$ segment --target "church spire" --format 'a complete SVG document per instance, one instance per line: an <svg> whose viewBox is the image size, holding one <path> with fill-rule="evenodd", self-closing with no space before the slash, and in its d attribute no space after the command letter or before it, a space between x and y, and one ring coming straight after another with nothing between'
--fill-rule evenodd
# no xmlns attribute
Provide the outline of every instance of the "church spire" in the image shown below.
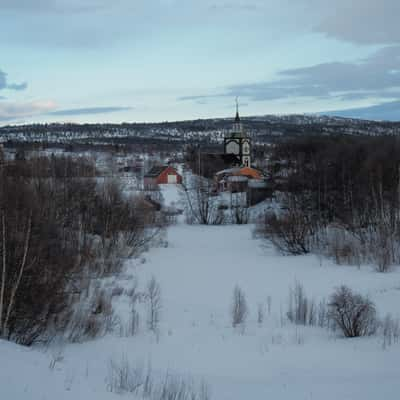
<svg viewBox="0 0 400 400"><path fill-rule="evenodd" d="M242 126L239 114L239 104L237 96L236 98L236 115L233 126L233 132L238 135L242 135Z"/></svg>
<svg viewBox="0 0 400 400"><path fill-rule="evenodd" d="M236 97L236 114L235 121L236 123L240 123L239 108L238 97Z"/></svg>

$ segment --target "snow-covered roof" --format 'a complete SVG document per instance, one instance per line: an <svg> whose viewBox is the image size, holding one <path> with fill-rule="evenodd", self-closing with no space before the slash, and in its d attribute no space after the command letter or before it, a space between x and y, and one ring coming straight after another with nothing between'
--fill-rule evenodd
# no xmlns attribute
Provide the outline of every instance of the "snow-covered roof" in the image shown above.
<svg viewBox="0 0 400 400"><path fill-rule="evenodd" d="M239 167L235 167L233 168L225 169L217 172L216 174L217 176L227 174L232 174L240 172L241 168Z"/></svg>
<svg viewBox="0 0 400 400"><path fill-rule="evenodd" d="M229 182L245 182L249 180L248 177L244 176L231 176L227 177L227 179Z"/></svg>
<svg viewBox="0 0 400 400"><path fill-rule="evenodd" d="M253 179L254 180L249 180L249 187L256 188L266 188L268 186L266 181L265 180Z"/></svg>

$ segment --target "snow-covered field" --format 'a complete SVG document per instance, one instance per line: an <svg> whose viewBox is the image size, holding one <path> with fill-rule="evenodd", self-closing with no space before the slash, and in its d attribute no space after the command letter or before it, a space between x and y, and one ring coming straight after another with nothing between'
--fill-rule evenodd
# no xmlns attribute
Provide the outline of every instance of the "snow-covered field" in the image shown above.
<svg viewBox="0 0 400 400"><path fill-rule="evenodd" d="M45 350L38 348L28 349L0 340L0 399L10 400L81 399L90 400L117 399L119 395L107 391L107 370L110 360L125 357L134 364L151 365L154 372L162 374L166 372L190 377L198 381L205 380L210 386L212 399L220 400L251 399L312 399L337 400L398 399L400 395L400 343L384 349L380 337L345 339L325 329L295 326L289 323L286 318L289 290L297 280L302 283L308 296L318 301L329 296L337 285L345 284L369 296L376 303L379 314L391 313L400 318L400 269L381 275L368 266L360 268L335 265L328 260L321 260L314 256L284 257L276 254L273 248L252 237L252 226L188 226L181 222L168 230L168 247L153 248L140 259L128 262L126 272L116 283L127 288L131 283L128 277L135 275L142 288L153 275L160 284L162 292L162 309L159 335L149 333L143 326L137 336L124 337L114 334L83 344L69 344L62 348L55 346ZM233 287L238 284L245 292L250 312L244 329L235 331L231 326L230 311ZM178 193L170 187L162 189L166 203L179 203ZM269 301L270 307L263 323L257 323L257 308L260 303L266 306ZM115 301L120 314L126 312L126 298L122 296Z"/></svg>

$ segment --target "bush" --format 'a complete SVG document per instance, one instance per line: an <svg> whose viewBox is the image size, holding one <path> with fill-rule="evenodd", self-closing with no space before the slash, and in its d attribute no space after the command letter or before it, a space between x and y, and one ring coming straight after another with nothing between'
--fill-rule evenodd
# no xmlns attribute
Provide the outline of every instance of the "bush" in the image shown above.
<svg viewBox="0 0 400 400"><path fill-rule="evenodd" d="M400 260L400 253L399 238L397 237L398 223L388 224L378 218L374 220L370 220L367 226L363 227L359 225L350 227L339 224L331 224L322 234L324 240L320 240L320 252L333 259L338 264L356 265L359 266L364 263L374 265L378 272L388 272L393 265L399 264Z"/></svg>
<svg viewBox="0 0 400 400"><path fill-rule="evenodd" d="M349 288L345 286L341 286L332 294L328 305L329 311L329 318L333 320L336 326L339 327L345 337L353 337L366 336L375 333L377 326L377 322L376 311L374 303L366 297L359 294L355 293Z"/></svg>
<svg viewBox="0 0 400 400"><path fill-rule="evenodd" d="M312 239L312 226L306 214L299 207L294 207L289 209L284 213L280 215L273 213L269 213L265 215L263 223L258 228L262 235L273 243L277 250L284 254L300 255L309 253L311 249Z"/></svg>
<svg viewBox="0 0 400 400"><path fill-rule="evenodd" d="M117 323L117 319L113 312L112 303L112 298L111 294L102 289L95 288L92 292L90 296L82 296L77 309L72 314L67 329L67 339L72 342L82 342L85 340L96 338L112 331Z"/></svg>
<svg viewBox="0 0 400 400"><path fill-rule="evenodd" d="M400 340L400 322L398 319L394 319L389 313L384 319L382 322L383 348L386 348L390 346L399 342Z"/></svg>
<svg viewBox="0 0 400 400"><path fill-rule="evenodd" d="M146 370L140 366L136 367L132 367L128 361L124 356L121 360L117 361L113 359L109 361L107 383L109 392L119 393L117 394L128 393L126 392L137 394L143 385L145 381ZM149 374L149 370L147 373Z"/></svg>
<svg viewBox="0 0 400 400"><path fill-rule="evenodd" d="M324 327L328 327L329 323L325 301L323 300L317 305L314 301L308 298L302 285L298 282L296 282L294 288L290 289L289 300L289 306L287 314L289 321L297 325L306 325Z"/></svg>
<svg viewBox="0 0 400 400"><path fill-rule="evenodd" d="M298 325L313 325L315 320L315 303L309 300L305 294L303 286L297 281L294 288L290 290L289 301L289 309L287 313L287 316L290 321Z"/></svg>
<svg viewBox="0 0 400 400"><path fill-rule="evenodd" d="M210 400L210 391L207 384L203 382L196 384L189 379L182 378L168 373L161 379L157 379L150 367L146 368L140 365L134 367L125 357L120 360L110 360L108 368L108 375L106 379L107 385L107 389L111 392L120 394L131 393L141 399L162 400Z"/></svg>

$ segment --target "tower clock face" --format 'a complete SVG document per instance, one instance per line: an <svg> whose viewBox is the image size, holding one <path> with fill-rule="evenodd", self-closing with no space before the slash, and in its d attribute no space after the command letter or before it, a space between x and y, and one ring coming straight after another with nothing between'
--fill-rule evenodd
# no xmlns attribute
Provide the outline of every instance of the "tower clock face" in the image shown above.
<svg viewBox="0 0 400 400"><path fill-rule="evenodd" d="M230 154L234 154L238 155L240 152L240 147L237 141L231 141L227 143L226 148L226 153Z"/></svg>

